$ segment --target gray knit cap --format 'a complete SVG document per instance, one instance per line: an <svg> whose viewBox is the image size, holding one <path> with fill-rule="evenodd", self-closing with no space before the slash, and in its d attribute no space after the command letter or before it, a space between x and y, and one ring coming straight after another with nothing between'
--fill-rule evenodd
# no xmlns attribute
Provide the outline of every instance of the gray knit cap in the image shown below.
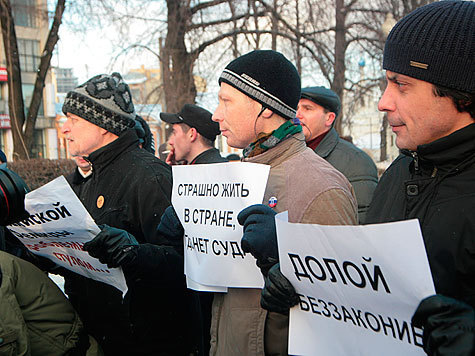
<svg viewBox="0 0 475 356"><path fill-rule="evenodd" d="M135 112L129 87L123 80L119 73L113 73L110 75L97 75L68 93L64 102L62 109L64 113L72 113L114 134L119 135L135 125Z"/></svg>
<svg viewBox="0 0 475 356"><path fill-rule="evenodd" d="M383 68L398 73L435 84L469 93L475 93L475 2L469 1L447 0L432 3L418 8L397 22L391 31L387 39L384 51Z"/></svg>

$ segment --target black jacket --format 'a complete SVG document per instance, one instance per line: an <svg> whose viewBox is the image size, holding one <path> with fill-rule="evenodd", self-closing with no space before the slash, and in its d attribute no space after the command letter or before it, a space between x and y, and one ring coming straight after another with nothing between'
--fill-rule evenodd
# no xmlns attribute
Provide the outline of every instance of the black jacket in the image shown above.
<svg viewBox="0 0 475 356"><path fill-rule="evenodd" d="M67 181L70 185L74 192L79 196L83 185L90 177L91 176L84 177L79 173L79 169L77 166L74 171L65 177Z"/></svg>
<svg viewBox="0 0 475 356"><path fill-rule="evenodd" d="M363 151L351 143L341 138L333 127L318 145L315 150L316 153L327 161L347 178L353 187L358 205L358 217L360 223L365 221L365 217L375 189L378 182L378 178L377 169L372 159Z"/></svg>
<svg viewBox="0 0 475 356"><path fill-rule="evenodd" d="M97 224L104 224L123 229L134 235L139 243L138 256L132 264L124 269L129 290L123 301L120 291L108 285L71 273L65 275L65 290L84 323L88 332L94 336L108 355L184 355L195 349L188 326L189 310L188 296L183 273L183 260L181 254L175 250L182 248L182 242L173 242L167 241L157 234L156 229L165 208L170 205L170 198L172 183L170 167L146 151L138 147L138 139L134 130L129 130L112 143L95 151L88 156L93 168L93 174L86 180L82 182L78 196ZM154 275L153 280L146 277Z"/></svg>
<svg viewBox="0 0 475 356"><path fill-rule="evenodd" d="M204 151L194 158L190 164L202 164L217 163L228 162L228 160L227 159L222 157L219 152L216 148L211 148L205 151Z"/></svg>
<svg viewBox="0 0 475 356"><path fill-rule="evenodd" d="M375 192L374 197L367 215L366 223L379 223L418 218L420 223L436 291L441 294L461 300L475 307L475 123L427 145L418 146L416 153L407 151L396 159L383 175Z"/></svg>

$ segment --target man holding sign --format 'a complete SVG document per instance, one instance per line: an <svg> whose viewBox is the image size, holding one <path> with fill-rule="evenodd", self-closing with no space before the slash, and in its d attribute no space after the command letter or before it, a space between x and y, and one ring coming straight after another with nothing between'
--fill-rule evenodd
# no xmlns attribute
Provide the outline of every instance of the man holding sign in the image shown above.
<svg viewBox="0 0 475 356"><path fill-rule="evenodd" d="M195 346L189 331L187 294L183 274L183 259L179 251L182 246L181 240L172 242L156 227L167 218L161 218L164 211L170 204L171 184L171 174L169 166L139 146L139 140L135 128L135 112L129 87L117 72L110 75L98 75L68 93L63 106L63 111L68 117L61 130L68 140L68 148L71 155L81 156L91 164L91 175L82 185L79 198L97 224L108 224L101 226L102 231L91 241L84 244L84 250L111 268L118 267L123 268L129 291L123 299L120 291L110 286L73 273L65 277L65 290L88 330L101 345L107 355L120 355L174 353L186 354L192 352Z"/></svg>
<svg viewBox="0 0 475 356"><path fill-rule="evenodd" d="M422 300L412 319L413 325L424 328L423 342L424 350L430 355L473 355L475 351L475 276L474 239L475 221L473 213L475 190L473 182L475 175L475 96L475 20L475 3L467 1L441 1L421 7L400 20L391 31L385 45L383 64L388 82L387 87L379 103L379 109L387 113L389 122L397 136L396 144L402 151L402 155L395 160L380 180L366 218L366 223L381 223L415 218L419 220L437 295ZM298 302L292 286L282 275L276 265L270 270L264 290L262 302L268 309L283 312ZM275 241L275 227L271 211L266 215L254 208L251 213L244 212L243 222L245 227L243 242L255 241L252 230L246 229L247 220L260 216L259 226L250 226L269 232L259 237L269 243Z"/></svg>
<svg viewBox="0 0 475 356"><path fill-rule="evenodd" d="M253 51L234 60L226 67L220 77L219 104L212 119L219 123L221 131L230 146L243 149L244 161L271 165L264 201L278 211L289 210L289 219L293 222L316 223L331 225L357 224L357 206L351 186L344 176L306 146L301 127L295 119L297 105L300 98L300 78L295 66L280 53L273 51ZM268 313L259 306L261 289L229 288L227 294L216 294L213 302L210 355L246 355L287 354L288 317L275 313ZM261 246L253 251L265 256L271 255L277 249L275 245ZM257 261L264 275L273 261L263 258ZM312 171L311 175L303 177L303 171ZM245 252L250 252L250 246L243 246Z"/></svg>
<svg viewBox="0 0 475 356"><path fill-rule="evenodd" d="M473 309L475 305L475 245L474 241L475 220L473 212L475 201L475 105L475 3L468 1L441 1L417 9L399 21L388 36L385 46L383 66L386 71L387 87L380 100L378 109L387 113L389 123L397 136L396 143L402 153L385 172L377 188L366 219L366 223L387 222L415 218L419 219L436 290L440 295L423 300L412 321L425 328L425 349L429 354L442 355L472 355L475 351L475 322Z"/></svg>

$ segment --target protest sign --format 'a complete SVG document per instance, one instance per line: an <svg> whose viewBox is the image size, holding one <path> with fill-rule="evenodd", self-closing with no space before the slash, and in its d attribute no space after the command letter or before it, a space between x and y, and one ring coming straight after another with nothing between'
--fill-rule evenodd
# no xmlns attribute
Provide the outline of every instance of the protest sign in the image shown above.
<svg viewBox="0 0 475 356"><path fill-rule="evenodd" d="M250 205L262 202L269 172L270 166L251 163L221 163L208 165L173 166L173 180L172 203L184 228L185 273L190 280L194 281L193 288L198 290L212 290L217 287L217 291L224 291L223 287L261 288L263 284L263 278L252 255L243 253L240 247L240 243L242 236L242 228L237 221L237 215L241 210ZM202 289L198 285L205 285Z"/></svg>
<svg viewBox="0 0 475 356"><path fill-rule="evenodd" d="M25 207L30 216L26 219L7 227L32 253L48 258L57 264L83 276L112 285L120 290L125 294L127 290L125 278L120 268L109 268L90 255L82 249L84 243L89 241L98 234L100 230L69 185L65 178L62 176L27 194L25 198Z"/></svg>
<svg viewBox="0 0 475 356"><path fill-rule="evenodd" d="M325 355L329 356L350 355L425 355L422 346L422 330L412 327L411 318L420 301L424 298L435 293L429 266L418 221L414 220L393 223L361 226L328 226L287 223L286 212L276 216L276 222L281 271L290 281L299 295L300 303L290 310L289 353L297 355Z"/></svg>

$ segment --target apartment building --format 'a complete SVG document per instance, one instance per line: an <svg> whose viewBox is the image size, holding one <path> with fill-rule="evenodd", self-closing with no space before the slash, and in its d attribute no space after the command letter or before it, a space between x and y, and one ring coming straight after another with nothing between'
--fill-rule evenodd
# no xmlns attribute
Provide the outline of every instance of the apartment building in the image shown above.
<svg viewBox="0 0 475 356"><path fill-rule="evenodd" d="M36 74L40 61L40 55L45 43L48 34L49 26L47 6L47 0L10 0L14 17L20 61L23 97L25 105L25 110L28 110L35 84ZM50 71L46 78L42 104L39 111L34 132L34 141L31 158L58 158L58 144L57 131L55 127L55 91ZM0 39L0 147L6 154L9 160L13 157L13 143L8 106L7 68L2 37Z"/></svg>

